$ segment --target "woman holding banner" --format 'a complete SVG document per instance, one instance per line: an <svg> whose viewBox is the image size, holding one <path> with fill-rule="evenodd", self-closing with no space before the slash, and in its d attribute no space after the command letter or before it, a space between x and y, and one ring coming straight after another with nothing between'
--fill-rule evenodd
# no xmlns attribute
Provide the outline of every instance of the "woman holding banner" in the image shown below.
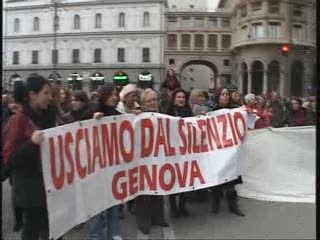
<svg viewBox="0 0 320 240"><path fill-rule="evenodd" d="M112 238L112 240L119 240L123 239L122 236L122 229L120 217L120 206L118 205L112 207L101 213L89 220L88 225L88 240L103 240L103 232L106 225L108 226L108 231ZM115 109L119 101L116 87L113 84L107 83L100 88L98 95L98 108L96 113L94 113L94 118L99 119L104 116L109 116L120 115L121 113Z"/></svg>
<svg viewBox="0 0 320 240"><path fill-rule="evenodd" d="M40 148L39 146L43 139L42 129L50 128L55 126L55 122L53 118L48 117L48 107L52 97L50 85L48 81L39 75L32 75L26 80L25 84L21 85L21 98L23 98L23 107L12 116L5 127L4 132L3 159L7 161L12 174L13 188L15 199L15 204L23 209L24 222L21 236L23 240L36 240L40 238L44 239L48 239L48 216L46 202L46 195L45 191L41 165Z"/></svg>
<svg viewBox="0 0 320 240"><path fill-rule="evenodd" d="M245 216L245 214L239 209L238 202L238 197L237 192L235 189L235 185L238 184L242 183L242 179L240 175L238 178L232 181L215 186L211 188L213 201L212 199L212 212L217 214L219 211L221 198L223 197L223 193L224 191L226 195L226 199L229 207L230 212L231 212L239 216ZM222 88L217 91L215 102L217 103L215 107L214 106L214 111L226 108L232 108L231 105L231 97L229 92L227 88Z"/></svg>
<svg viewBox="0 0 320 240"><path fill-rule="evenodd" d="M164 227L168 227L169 225L164 219L164 201L163 196L142 195L135 198L136 212L135 210L136 216L136 220L139 230L145 234L149 234L150 229L151 225L156 225ZM158 94L154 89L148 88L141 93L141 97L142 109L145 112L159 112L159 98Z"/></svg>
<svg viewBox="0 0 320 240"><path fill-rule="evenodd" d="M176 89L172 94L169 101L168 106L166 113L167 114L173 116L185 118L183 117L189 117L193 116L192 110L190 106L187 101L187 94L185 90L181 89ZM187 198L187 194L185 193L181 193L179 194L174 194L169 196L170 198L170 202L171 214L175 217L184 216L188 216L189 214L185 206L186 204ZM179 197L178 207L176 201L176 197Z"/></svg>

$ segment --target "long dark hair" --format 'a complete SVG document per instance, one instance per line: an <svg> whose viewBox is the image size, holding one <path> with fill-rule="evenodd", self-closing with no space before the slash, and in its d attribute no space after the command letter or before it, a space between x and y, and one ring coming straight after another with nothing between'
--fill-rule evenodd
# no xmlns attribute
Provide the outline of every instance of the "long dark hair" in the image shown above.
<svg viewBox="0 0 320 240"><path fill-rule="evenodd" d="M99 90L98 95L98 101L100 106L102 106L104 105L106 100L112 96L112 92L117 89L116 88L115 84L109 83L104 84Z"/></svg>
<svg viewBox="0 0 320 240"><path fill-rule="evenodd" d="M216 90L215 101L215 108L219 108L221 107L219 103L220 97L221 94L224 89L226 89L228 91L229 97L229 101L226 107L224 108L231 108L231 103L232 103L230 91L225 87L221 87L223 88L220 88Z"/></svg>
<svg viewBox="0 0 320 240"><path fill-rule="evenodd" d="M86 104L84 105L88 105L89 104L89 100L88 96L86 92L82 90L76 90L76 91L72 93L72 95L75 99L80 101L84 103Z"/></svg>
<svg viewBox="0 0 320 240"><path fill-rule="evenodd" d="M50 128L55 126L56 121L55 111L49 104L48 109L38 112L34 111L30 106L29 92L33 92L38 93L42 90L45 85L51 86L48 80L42 76L37 74L31 74L26 80L25 82L21 81L17 82L14 88L14 99L16 103L23 105L23 112L31 118L35 125L42 129Z"/></svg>
<svg viewBox="0 0 320 240"><path fill-rule="evenodd" d="M184 111L189 112L189 110L192 114L192 110L189 104L188 103L187 96L188 98L188 93L183 89L179 88L174 91L170 97L166 113L170 115L174 115L174 113L177 108L177 106L175 104L175 99L177 94L181 92L184 93L185 97L185 104L182 108Z"/></svg>
<svg viewBox="0 0 320 240"><path fill-rule="evenodd" d="M42 76L37 74L32 74L27 78L25 82L21 81L15 82L14 85L14 92L13 90L14 101L17 103L24 104L29 103L29 93L33 91L33 92L38 93L42 90L45 85L51 86L50 85L49 81Z"/></svg>

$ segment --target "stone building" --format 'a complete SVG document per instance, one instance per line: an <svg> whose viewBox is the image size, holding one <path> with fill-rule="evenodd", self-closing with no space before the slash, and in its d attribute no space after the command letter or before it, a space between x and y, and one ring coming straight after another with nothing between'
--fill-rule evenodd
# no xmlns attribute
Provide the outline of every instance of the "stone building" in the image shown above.
<svg viewBox="0 0 320 240"><path fill-rule="evenodd" d="M231 83L237 85L241 93L245 94L251 92L258 94L265 94L273 90L278 91L282 97L311 95L316 87L316 33L315 0L220 0L216 12L211 12L204 8L203 4L195 5L197 1L187 2L183 5L177 5L169 1L169 7L166 12L166 27L167 35L165 53L165 63L167 68L174 68L180 78L183 87L187 89L194 88L210 88ZM286 48L288 52L281 50Z"/></svg>
<svg viewBox="0 0 320 240"><path fill-rule="evenodd" d="M176 6L169 1L169 7L165 13L166 25L165 63L167 69L171 68L175 70L180 79L182 87L187 90L194 88L211 89L224 84L231 82L231 53L230 49L231 45L230 11L226 11L222 9L215 12L211 12L204 8L204 5L200 4L199 5L187 4L180 6Z"/></svg>
<svg viewBox="0 0 320 240"><path fill-rule="evenodd" d="M246 93L253 92L257 94L266 93L272 90L279 92L281 96L304 96L316 93L311 91L316 88L316 23L315 10L316 12L315 0L239 0L235 1L231 0L220 0L219 9L229 9L231 13L231 23L232 41L231 48L232 56L233 78L234 82L238 85L242 93Z"/></svg>
<svg viewBox="0 0 320 240"><path fill-rule="evenodd" d="M121 70L128 75L130 81L135 82L140 73L147 71L153 74L156 86L163 80L164 66L164 13L166 6L166 0L109 0L105 1L99 0L7 0L4 5L3 14L3 74L4 84L10 85L13 80L19 77L24 79L30 74L36 72L46 77L53 76L61 78L64 83L73 76L79 76L78 80L83 81L84 87L88 87L89 83L98 76L110 82L114 73Z"/></svg>

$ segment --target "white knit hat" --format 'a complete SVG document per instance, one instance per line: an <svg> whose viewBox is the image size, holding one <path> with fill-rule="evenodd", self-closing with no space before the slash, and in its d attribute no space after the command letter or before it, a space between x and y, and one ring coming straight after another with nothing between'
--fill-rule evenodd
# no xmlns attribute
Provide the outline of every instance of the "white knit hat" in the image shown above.
<svg viewBox="0 0 320 240"><path fill-rule="evenodd" d="M124 86L121 91L119 95L120 99L120 101L123 101L126 95L132 92L136 92L137 88L136 90L136 85L134 84L129 84L125 86Z"/></svg>

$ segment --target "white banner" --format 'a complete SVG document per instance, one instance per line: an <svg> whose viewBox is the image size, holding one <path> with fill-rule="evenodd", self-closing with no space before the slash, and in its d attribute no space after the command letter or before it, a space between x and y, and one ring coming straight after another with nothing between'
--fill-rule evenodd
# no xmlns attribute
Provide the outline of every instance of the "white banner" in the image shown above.
<svg viewBox="0 0 320 240"><path fill-rule="evenodd" d="M155 113L145 113L138 115L122 115L84 121L45 130L45 140L41 146L42 165L46 191L50 231L50 237L58 238L76 225L86 221L95 215L110 207L130 200L141 194L156 195L165 195L210 187L235 179L243 173L243 162L246 158L243 145L247 132L248 115L242 108L229 110L225 109L210 113L206 116L187 118L183 119Z"/></svg>
<svg viewBox="0 0 320 240"><path fill-rule="evenodd" d="M297 202L315 202L315 165L316 161L315 154L316 145L315 134L315 126L307 127L274 128L249 131L248 138L244 145L248 153L248 159L245 173L243 177L244 184L238 185L239 195L245 197L261 200L274 201Z"/></svg>

